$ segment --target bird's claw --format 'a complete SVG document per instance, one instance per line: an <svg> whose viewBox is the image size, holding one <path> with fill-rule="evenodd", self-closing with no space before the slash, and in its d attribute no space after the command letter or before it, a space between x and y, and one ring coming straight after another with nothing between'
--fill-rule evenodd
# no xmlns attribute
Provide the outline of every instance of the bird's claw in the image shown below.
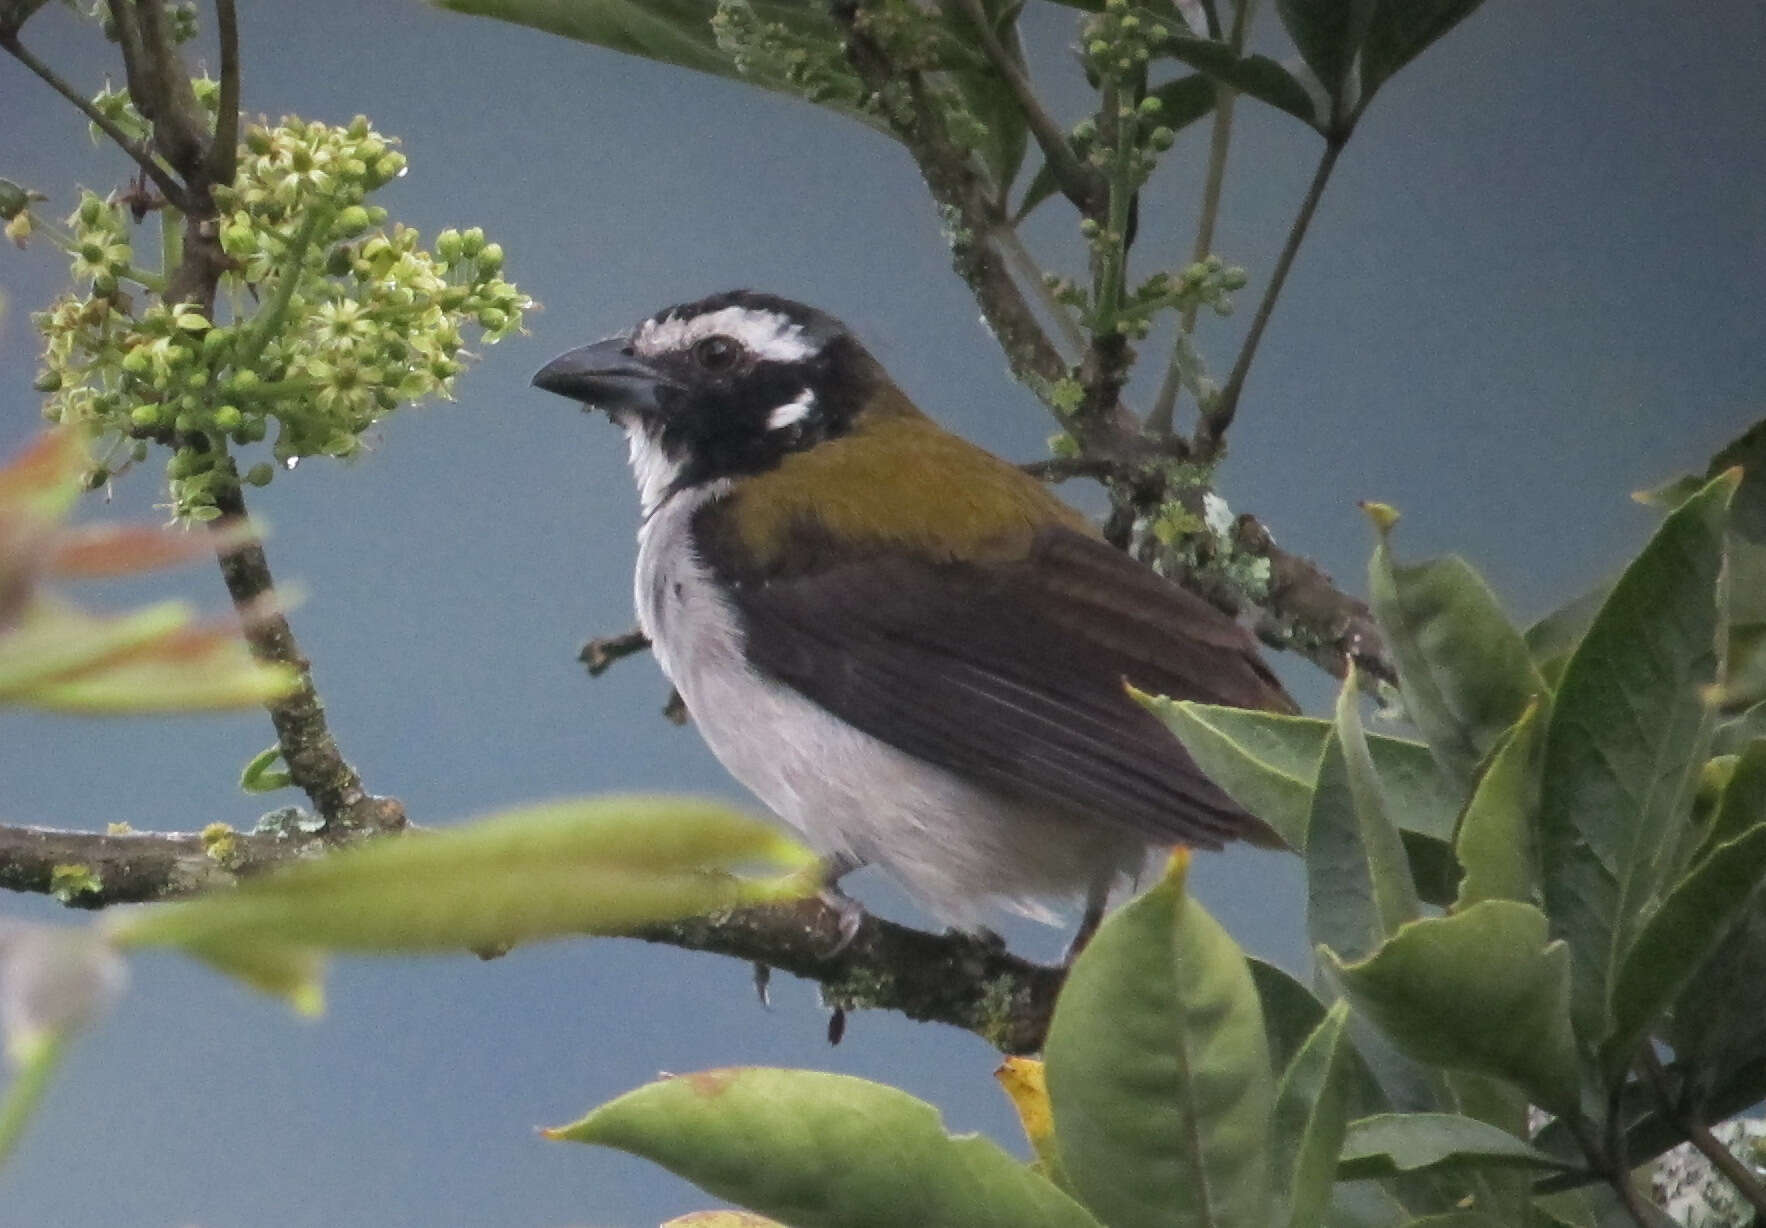
<svg viewBox="0 0 1766 1228"><path fill-rule="evenodd" d="M852 944L867 916L865 909L859 901L830 885L819 892L817 898L837 916L837 938L831 949L826 952L825 958L832 958L841 954Z"/></svg>

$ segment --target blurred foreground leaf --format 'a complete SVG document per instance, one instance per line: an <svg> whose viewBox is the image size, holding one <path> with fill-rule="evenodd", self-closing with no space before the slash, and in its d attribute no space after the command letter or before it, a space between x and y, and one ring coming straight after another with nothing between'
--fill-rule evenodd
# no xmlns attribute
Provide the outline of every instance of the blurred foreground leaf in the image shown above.
<svg viewBox="0 0 1766 1228"><path fill-rule="evenodd" d="M113 934L122 946L177 948L309 1010L317 1006L315 979L326 951L393 952L503 948L517 943L574 933L615 933L648 923L814 894L813 875L793 873L816 865L814 855L768 825L712 802L671 797L618 796L533 806L464 826L376 840L247 880L234 890L147 909L119 919ZM780 877L743 878L732 871L750 866L787 872Z"/></svg>

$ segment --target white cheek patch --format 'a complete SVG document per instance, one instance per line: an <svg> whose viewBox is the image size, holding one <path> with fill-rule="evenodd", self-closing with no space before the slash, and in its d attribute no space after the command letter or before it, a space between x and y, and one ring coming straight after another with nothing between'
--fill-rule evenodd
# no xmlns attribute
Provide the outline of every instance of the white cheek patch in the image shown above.
<svg viewBox="0 0 1766 1228"><path fill-rule="evenodd" d="M813 391L806 388L794 399L772 410L767 419L767 430L772 431L783 431L795 426L812 415L815 408L815 397Z"/></svg>
<svg viewBox="0 0 1766 1228"><path fill-rule="evenodd" d="M651 357L664 353L684 351L698 341L714 335L730 336L752 355L767 361L791 362L812 356L817 350L804 336L804 327L777 312L739 307L728 307L718 311L683 319L648 320L638 328L633 344L640 356Z"/></svg>

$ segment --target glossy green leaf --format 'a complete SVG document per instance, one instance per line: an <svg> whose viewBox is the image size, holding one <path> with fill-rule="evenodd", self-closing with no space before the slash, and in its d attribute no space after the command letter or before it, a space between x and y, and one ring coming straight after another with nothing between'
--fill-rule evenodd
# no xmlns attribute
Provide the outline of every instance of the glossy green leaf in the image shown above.
<svg viewBox="0 0 1766 1228"><path fill-rule="evenodd" d="M1311 1228L1322 1223L1330 1199L1349 1115L1353 1085L1353 1047L1346 1038L1347 1002L1334 1005L1283 1071L1277 1086L1271 1133L1274 1195L1278 1209L1276 1223L1293 1228Z"/></svg>
<svg viewBox="0 0 1766 1228"><path fill-rule="evenodd" d="M1059 1154L1076 1194L1112 1228L1266 1228L1270 1214L1268 1134L1274 1085L1256 989L1242 952L1220 926L1183 890L1185 854L1178 855L1164 881L1108 918L1073 967L1055 1010L1045 1049L1047 1078Z"/></svg>
<svg viewBox="0 0 1766 1228"><path fill-rule="evenodd" d="M1766 886L1756 888L1737 922L1675 1000L1664 1034L1672 1047L1687 1084L1687 1100L1716 1120L1766 1099ZM1670 1141L1679 1138L1675 1125L1661 1122Z"/></svg>
<svg viewBox="0 0 1766 1228"><path fill-rule="evenodd" d="M1539 823L1545 898L1554 933L1571 944L1576 1029L1593 1044L1608 1033L1610 991L1618 963L1673 867L1666 856L1684 837L1713 719L1707 693L1721 672L1722 601L1720 592L1727 504L1736 482L1726 475L1665 518L1652 540L1620 578L1565 669L1546 734Z"/></svg>
<svg viewBox="0 0 1766 1228"><path fill-rule="evenodd" d="M1646 1038L1704 962L1712 956L1757 889L1766 881L1766 820L1715 848L1672 888L1649 918L1619 966L1612 993L1612 1031L1601 1046L1601 1059L1610 1081L1622 1080Z"/></svg>
<svg viewBox="0 0 1766 1228"><path fill-rule="evenodd" d="M1369 958L1349 964L1328 950L1321 954L1357 1007L1405 1052L1421 1063L1507 1079L1526 1091L1535 1103L1559 1113L1578 1106L1577 1055L1568 1012L1569 956L1563 943L1548 940L1546 916L1533 906L1504 900L1486 900L1455 914L1413 921Z"/></svg>
<svg viewBox="0 0 1766 1228"><path fill-rule="evenodd" d="M1330 117L1319 114L1312 95L1288 70L1275 60L1260 54L1240 56L1225 42L1174 32L1168 43L1169 52L1178 59L1221 83L1286 112L1322 132Z"/></svg>
<svg viewBox="0 0 1766 1228"><path fill-rule="evenodd" d="M1574 598L1541 618L1525 631L1524 636L1528 651L1541 675L1548 684L1555 687L1560 679L1565 664L1610 593L1611 583L1603 583Z"/></svg>
<svg viewBox="0 0 1766 1228"><path fill-rule="evenodd" d="M802 96L782 75L750 59L745 73L738 65L737 57L720 45L712 23L719 9L716 0L431 0L440 7L467 14L489 17L638 57ZM796 0L750 0L749 7L758 23L783 27L791 36L821 45L837 54L842 41L838 30L824 5ZM817 100L821 104L884 132L880 119L856 105L856 86L852 100L839 90Z"/></svg>
<svg viewBox="0 0 1766 1228"><path fill-rule="evenodd" d="M1306 63L1334 103L1340 104L1350 87L1350 72L1377 6L1377 0L1277 0L1277 11L1283 25Z"/></svg>
<svg viewBox="0 0 1766 1228"><path fill-rule="evenodd" d="M1378 0L1363 43L1362 58L1362 96L1360 105L1364 108L1383 83L1479 7L1483 0Z"/></svg>
<svg viewBox="0 0 1766 1228"><path fill-rule="evenodd" d="M1489 761L1468 803L1455 838L1455 850L1463 872L1455 908L1462 909L1487 898L1537 903L1540 892L1534 831L1539 791L1539 775L1546 721L1540 702L1531 704Z"/></svg>
<svg viewBox="0 0 1766 1228"><path fill-rule="evenodd" d="M1428 1170L1456 1170L1491 1165L1557 1170L1566 1167L1562 1162L1490 1124L1457 1114L1412 1113L1379 1115L1350 1122L1338 1174L1344 1179L1375 1177Z"/></svg>
<svg viewBox="0 0 1766 1228"><path fill-rule="evenodd" d="M650 1159L712 1194L800 1228L1094 1228L1098 1221L1055 1186L979 1135L948 1135L935 1107L891 1087L843 1075L762 1068L728 1068L669 1078L634 1090L592 1111L571 1125L545 1132L551 1138L611 1147Z"/></svg>
<svg viewBox="0 0 1766 1228"><path fill-rule="evenodd" d="M1305 856L1308 870L1308 932L1312 943L1329 947L1347 959L1358 959L1372 952L1421 910L1401 840L1388 812L1382 786L1360 724L1358 689L1353 668L1344 682L1337 702L1335 727L1325 745L1312 805Z"/></svg>
<svg viewBox="0 0 1766 1228"><path fill-rule="evenodd" d="M1318 771L1332 722L1315 718L1282 715L1147 696L1135 696L1168 726L1203 770L1238 803L1271 825L1296 850L1304 849ZM1441 841L1451 840L1462 798L1441 776L1425 744L1405 739L1370 734L1365 740L1384 789L1391 815L1402 829Z"/></svg>
<svg viewBox="0 0 1766 1228"><path fill-rule="evenodd" d="M533 806L471 824L352 846L248 880L232 890L119 917L114 934L124 945L180 948L262 987L286 992L308 986L323 951L394 952L500 948L526 941L582 932L620 932L641 924L812 894L813 875L799 873L769 878L741 878L730 872L748 866L799 872L815 865L815 856L768 825L711 802L685 798L618 796Z"/></svg>
<svg viewBox="0 0 1766 1228"><path fill-rule="evenodd" d="M1389 538L1383 533L1369 567L1369 600L1396 665L1407 710L1443 770L1463 786L1470 786L1480 763L1533 699L1547 689L1524 643L1479 575L1461 558L1450 556L1417 564L1400 564L1393 560Z"/></svg>

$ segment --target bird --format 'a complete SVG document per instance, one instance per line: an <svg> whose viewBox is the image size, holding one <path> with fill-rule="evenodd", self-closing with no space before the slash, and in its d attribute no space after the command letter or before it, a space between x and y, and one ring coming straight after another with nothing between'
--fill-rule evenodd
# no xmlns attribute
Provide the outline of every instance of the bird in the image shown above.
<svg viewBox="0 0 1766 1228"><path fill-rule="evenodd" d="M1279 848L1282 839L1212 782L1126 686L1179 698L1287 713L1299 711L1238 621L1110 545L1086 517L1016 466L943 428L915 406L847 326L827 313L780 296L742 289L670 306L615 336L563 352L532 377L534 386L604 412L625 433L640 509L634 591L639 626L705 742L727 771L819 852L847 940L864 915L835 885L852 868L879 865L942 924L980 935L997 909L1058 924L1062 907L1085 901L1072 953L1097 929L1113 887L1140 874L1151 849L1179 845L1216 850L1234 839Z"/></svg>

